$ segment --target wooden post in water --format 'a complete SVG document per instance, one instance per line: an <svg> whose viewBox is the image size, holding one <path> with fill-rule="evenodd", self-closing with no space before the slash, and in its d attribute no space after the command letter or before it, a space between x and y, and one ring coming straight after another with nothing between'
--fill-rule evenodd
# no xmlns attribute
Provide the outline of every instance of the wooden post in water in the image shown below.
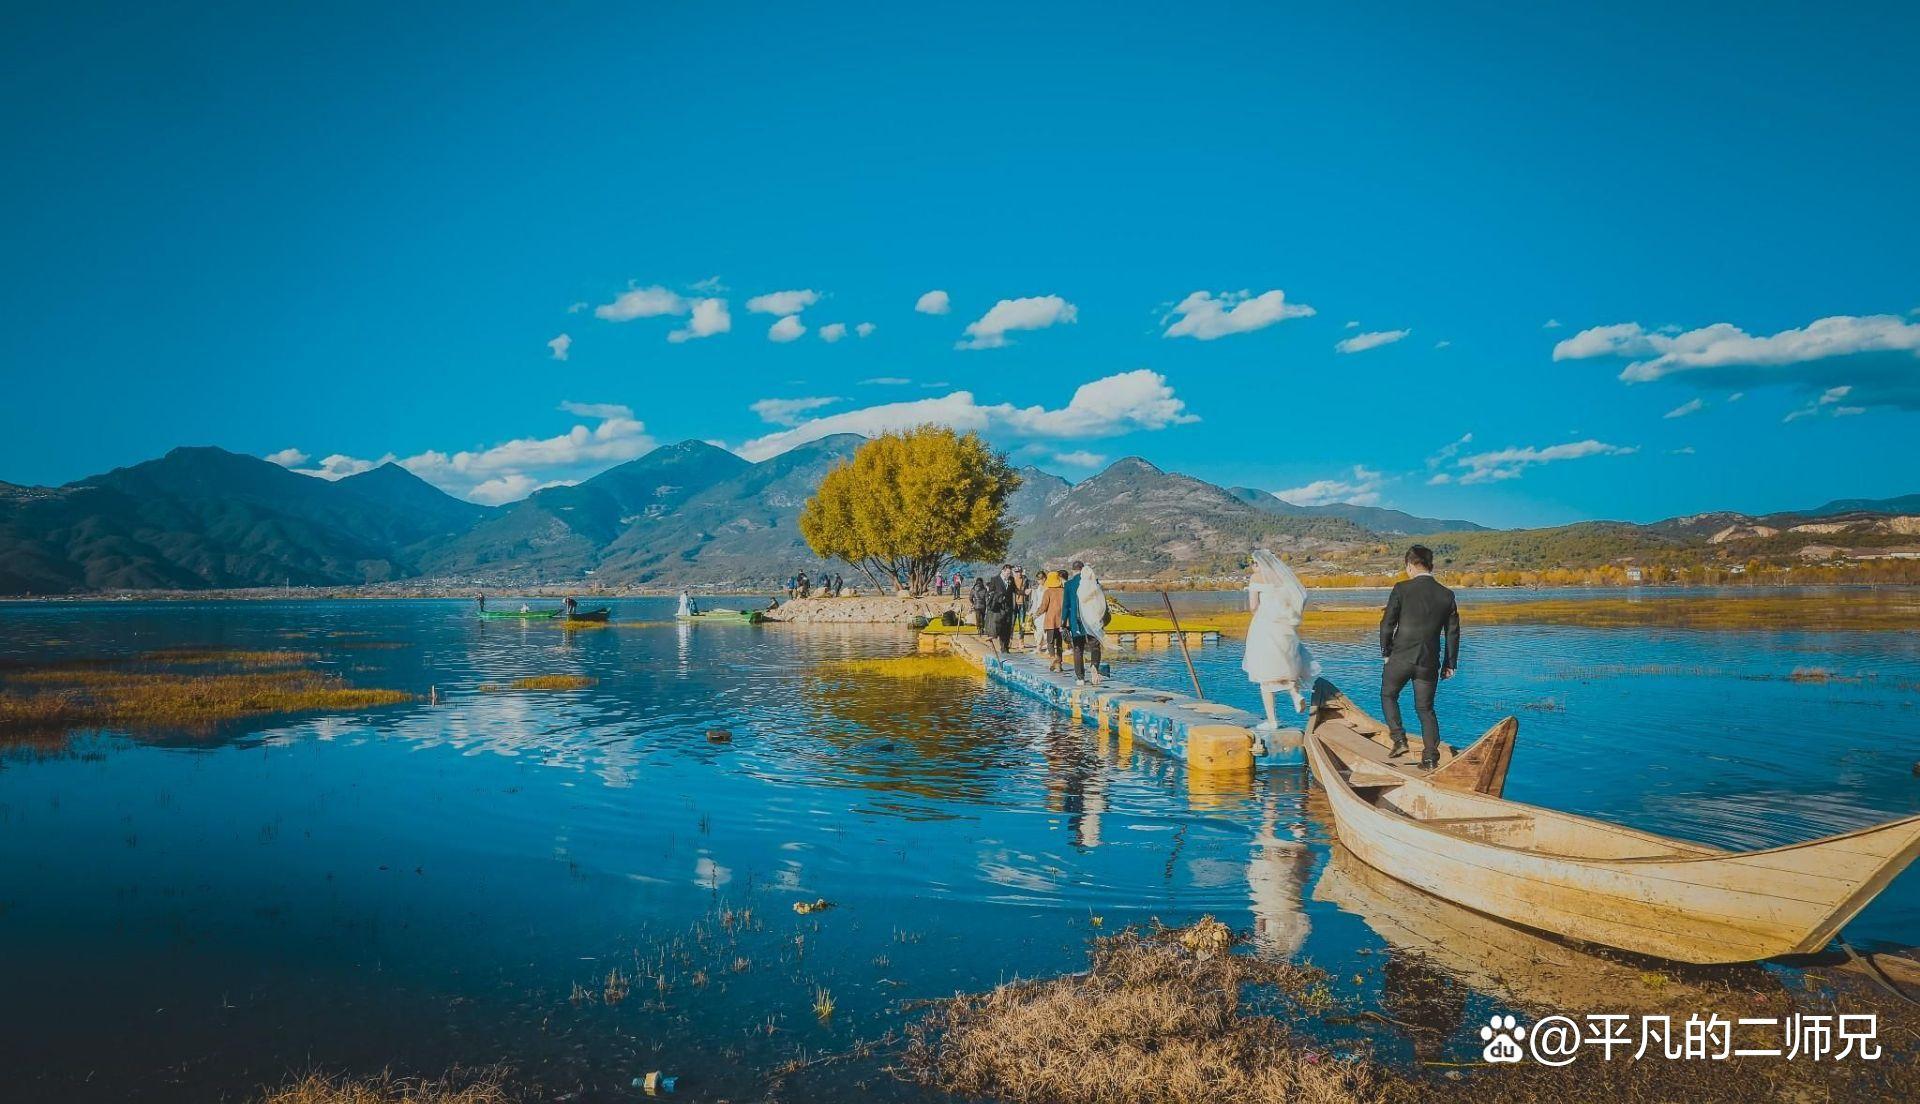
<svg viewBox="0 0 1920 1104"><path fill-rule="evenodd" d="M1176 637L1179 641L1184 660L1198 700L1205 700L1191 657L1189 648L1168 594L1163 589L1160 593L1170 618L1173 624Z"/></svg>

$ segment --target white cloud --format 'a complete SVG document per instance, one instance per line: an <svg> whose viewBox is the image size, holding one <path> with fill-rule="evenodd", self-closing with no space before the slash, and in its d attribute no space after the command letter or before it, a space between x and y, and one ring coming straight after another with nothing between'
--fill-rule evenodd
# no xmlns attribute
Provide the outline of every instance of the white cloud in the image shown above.
<svg viewBox="0 0 1920 1104"><path fill-rule="evenodd" d="M369 471L381 465L398 459L394 454L388 453L377 459L362 459L343 454L331 454L324 458L315 467L293 469L302 474L332 481Z"/></svg>
<svg viewBox="0 0 1920 1104"><path fill-rule="evenodd" d="M873 377L859 381L864 385L889 386L903 386L913 383L911 379L903 377Z"/></svg>
<svg viewBox="0 0 1920 1104"><path fill-rule="evenodd" d="M720 277L716 275L696 282L691 285L692 290L699 292L705 295L718 295L729 290Z"/></svg>
<svg viewBox="0 0 1920 1104"><path fill-rule="evenodd" d="M1685 331L1650 330L1633 322L1591 328L1555 345L1555 361L1610 357L1632 358L1618 377L1631 384L1682 375L1703 386L1736 387L1774 383L1816 393L1844 380L1857 386L1860 405L1888 405L1920 410L1920 372L1914 371L1920 355L1920 322L1910 322L1896 315L1842 316L1822 318L1802 327L1758 337L1725 322Z"/></svg>
<svg viewBox="0 0 1920 1104"><path fill-rule="evenodd" d="M585 301L577 301L567 306L566 313L571 314L576 314L580 313L588 308L590 304Z"/></svg>
<svg viewBox="0 0 1920 1104"><path fill-rule="evenodd" d="M1470 431L1460 438L1443 446L1433 454L1428 457L1425 462L1428 468L1437 468L1460 453L1465 446L1473 441L1473 435Z"/></svg>
<svg viewBox="0 0 1920 1104"><path fill-rule="evenodd" d="M1010 331L1036 330L1076 321L1078 309L1059 295L1000 300L978 320L968 325L964 331L968 339L956 344L958 349L982 349L1002 347L1008 343L1005 336Z"/></svg>
<svg viewBox="0 0 1920 1104"><path fill-rule="evenodd" d="M561 435L544 438L520 438L482 449L449 453L433 450L402 458L390 453L374 460L334 454L301 473L334 480L393 462L454 495L490 504L513 500L546 486L575 482L651 451L656 443L626 406L567 402L560 409L598 422L596 426L576 425Z"/></svg>
<svg viewBox="0 0 1920 1104"><path fill-rule="evenodd" d="M621 404L597 403L583 403L571 401L563 401L558 407L561 411L581 417L597 419L632 419L633 413L628 406Z"/></svg>
<svg viewBox="0 0 1920 1104"><path fill-rule="evenodd" d="M750 409L764 421L776 425L791 427L799 423L802 415L841 400L837 397L774 398L762 399L751 404Z"/></svg>
<svg viewBox="0 0 1920 1104"><path fill-rule="evenodd" d="M749 312L784 316L796 314L819 301L820 294L810 289L799 289L774 292L753 297L746 301L746 308Z"/></svg>
<svg viewBox="0 0 1920 1104"><path fill-rule="evenodd" d="M615 297L612 301L594 308L595 316L604 320L623 322L645 317L676 316L687 314L689 307L688 301L679 294L660 286L632 287Z"/></svg>
<svg viewBox="0 0 1920 1104"><path fill-rule="evenodd" d="M1360 327L1360 322L1356 320L1349 320L1344 324L1344 328L1349 329L1356 329Z"/></svg>
<svg viewBox="0 0 1920 1104"><path fill-rule="evenodd" d="M667 337L670 342L679 343L727 332L731 329L731 320L726 299L704 298L693 303L689 320L685 327L670 332Z"/></svg>
<svg viewBox="0 0 1920 1104"><path fill-rule="evenodd" d="M568 360L568 352L573 339L567 333L562 333L546 343L551 351L552 359L563 361Z"/></svg>
<svg viewBox="0 0 1920 1104"><path fill-rule="evenodd" d="M769 327L768 339L777 343L786 343L794 341L803 336L807 329L795 315L788 315L780 318Z"/></svg>
<svg viewBox="0 0 1920 1104"><path fill-rule="evenodd" d="M855 433L870 436L931 423L949 426L960 431L990 432L1030 438L1073 439L1094 438L1197 421L1160 375L1145 369L1100 378L1079 387L1065 407L1051 410L1040 406L1016 407L1009 403L981 405L970 391L956 391L944 396L876 405L814 419L785 430L751 440L733 450L749 460L759 460L836 433Z"/></svg>
<svg viewBox="0 0 1920 1104"><path fill-rule="evenodd" d="M1638 446L1619 446L1590 439L1541 448L1533 447L1511 448L1460 457L1453 466L1465 470L1456 476L1443 472L1429 479L1429 484L1443 484L1456 481L1464 485L1516 479L1528 468L1543 464L1600 456L1633 454Z"/></svg>
<svg viewBox="0 0 1920 1104"><path fill-rule="evenodd" d="M1377 505L1381 498L1380 490L1385 478L1379 471L1356 465L1350 478L1333 478L1317 480L1302 486L1274 492L1274 497L1295 505L1310 506L1338 503L1349 503L1357 505Z"/></svg>
<svg viewBox="0 0 1920 1104"><path fill-rule="evenodd" d="M310 459L309 454L296 448L287 448L263 457L267 461L283 467L294 468L306 463Z"/></svg>
<svg viewBox="0 0 1920 1104"><path fill-rule="evenodd" d="M1195 291L1174 307L1170 317L1179 316L1164 332L1163 337L1191 337L1205 341L1233 334L1252 332L1291 318L1308 317L1317 313L1311 306L1286 303L1283 290L1273 289L1254 297L1248 290L1220 293L1217 297L1209 291Z"/></svg>
<svg viewBox="0 0 1920 1104"><path fill-rule="evenodd" d="M1542 325L1542 329L1554 329L1561 328L1562 324L1557 318L1550 318Z"/></svg>
<svg viewBox="0 0 1920 1104"><path fill-rule="evenodd" d="M1693 455L1697 452L1693 446L1689 445L1669 450L1670 455Z"/></svg>
<svg viewBox="0 0 1920 1104"><path fill-rule="evenodd" d="M1675 419L1684 417L1698 412L1706 407L1702 399L1695 398L1684 403L1662 415L1666 419Z"/></svg>
<svg viewBox="0 0 1920 1104"><path fill-rule="evenodd" d="M846 335L847 327L844 323L835 323L826 324L818 329L818 336L828 343L836 343Z"/></svg>
<svg viewBox="0 0 1920 1104"><path fill-rule="evenodd" d="M1335 347L1338 352L1345 354L1358 353L1402 340L1412 332L1407 329L1398 330L1366 332L1337 342Z"/></svg>
<svg viewBox="0 0 1920 1104"><path fill-rule="evenodd" d="M1086 450L1054 452L1052 457L1056 462L1074 467L1085 468L1094 468L1103 466L1108 460L1106 455Z"/></svg>
<svg viewBox="0 0 1920 1104"><path fill-rule="evenodd" d="M1855 405L1838 405L1855 390L1849 385L1839 385L1827 389L1804 407L1790 412L1783 418L1783 422L1791 422L1802 418L1816 416L1824 411L1835 417L1851 416L1865 413L1865 408Z"/></svg>
<svg viewBox="0 0 1920 1104"><path fill-rule="evenodd" d="M1451 341L1443 339L1435 342L1434 349L1444 349L1451 346Z"/></svg>
<svg viewBox="0 0 1920 1104"><path fill-rule="evenodd" d="M578 481L558 480L543 482L531 476L516 473L487 480L474 487L466 496L472 501L486 505L497 505L521 499L534 492L548 487L573 485Z"/></svg>
<svg viewBox="0 0 1920 1104"><path fill-rule="evenodd" d="M855 331L858 336L863 339L871 335L877 328L873 322L862 322L855 327Z"/></svg>
<svg viewBox="0 0 1920 1104"><path fill-rule="evenodd" d="M914 308L916 312L933 315L945 315L950 313L951 308L949 296L946 291L937 289L926 292L918 298Z"/></svg>

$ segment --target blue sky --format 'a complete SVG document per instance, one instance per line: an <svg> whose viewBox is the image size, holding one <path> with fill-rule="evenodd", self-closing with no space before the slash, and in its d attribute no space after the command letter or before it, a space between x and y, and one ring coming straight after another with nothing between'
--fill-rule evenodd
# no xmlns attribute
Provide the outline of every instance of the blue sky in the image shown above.
<svg viewBox="0 0 1920 1104"><path fill-rule="evenodd" d="M1077 479L1129 453L1208 479L1506 524L1785 508L1920 490L1905 444L1920 427L1920 151L1915 6L1818 11L1807 5L1213 5L1201 11L1113 3L929 9L625 3L504 7L389 5L144 7L63 5L22 12L0 50L4 291L0 296L0 480L58 483L194 442L343 470L392 455L453 490L495 500L584 475L659 443L697 436L759 455L819 432L933 416L980 428L1020 458ZM933 290L946 292L947 314L914 309Z"/></svg>

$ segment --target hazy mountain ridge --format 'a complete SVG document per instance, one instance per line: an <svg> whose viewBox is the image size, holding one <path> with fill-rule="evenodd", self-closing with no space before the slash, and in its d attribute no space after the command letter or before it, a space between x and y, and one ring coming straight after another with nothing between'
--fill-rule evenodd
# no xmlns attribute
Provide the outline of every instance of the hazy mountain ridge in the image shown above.
<svg viewBox="0 0 1920 1104"><path fill-rule="evenodd" d="M755 464L698 440L666 446L574 486L549 488L502 508L457 500L393 463L332 483L217 448L181 448L161 458L52 488L0 483L0 593L358 585L426 577L453 585L545 583L770 585L794 571L829 569L805 547L796 523L804 503L826 472L855 453L863 438L838 434ZM1076 484L1029 466L1008 505L1015 532L1009 557L1035 566L1084 557L1112 577L1199 576L1235 573L1256 544L1280 549L1311 571L1388 569L1408 536L1420 536L1456 569L1535 569L1695 555L1734 561L1761 554L1801 559L1920 543L1920 494L1880 500L1841 499L1811 510L1758 515L1716 511L1643 524L1597 521L1533 530L1491 530L1466 522L1353 504L1300 507L1251 487L1224 488L1129 457Z"/></svg>

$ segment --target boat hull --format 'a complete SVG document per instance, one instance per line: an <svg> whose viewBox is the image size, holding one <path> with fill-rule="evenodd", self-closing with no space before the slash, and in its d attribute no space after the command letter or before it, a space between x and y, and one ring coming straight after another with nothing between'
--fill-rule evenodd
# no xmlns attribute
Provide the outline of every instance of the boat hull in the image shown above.
<svg viewBox="0 0 1920 1104"><path fill-rule="evenodd" d="M1571 939L1689 963L1736 963L1819 950L1920 852L1920 816L1790 847L1734 853L1380 771L1366 759L1367 738L1339 724L1322 724L1307 739L1308 764L1328 795L1337 835L1359 860L1402 882L1474 911Z"/></svg>

